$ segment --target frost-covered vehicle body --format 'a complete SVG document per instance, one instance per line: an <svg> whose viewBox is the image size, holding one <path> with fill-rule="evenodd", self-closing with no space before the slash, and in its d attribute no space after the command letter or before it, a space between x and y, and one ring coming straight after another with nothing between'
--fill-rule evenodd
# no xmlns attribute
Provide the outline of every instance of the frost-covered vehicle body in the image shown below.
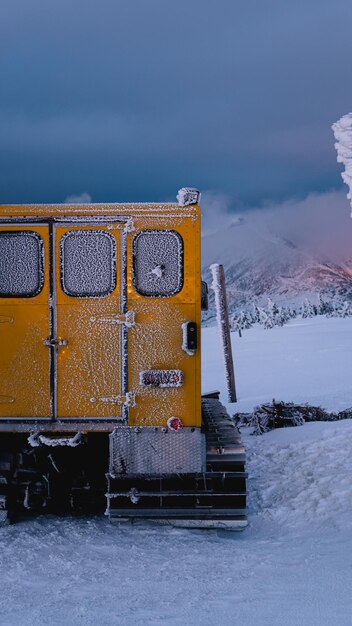
<svg viewBox="0 0 352 626"><path fill-rule="evenodd" d="M210 455L202 418L200 380L200 331L201 309L200 248L200 210L197 203L173 204L37 205L0 207L0 505L3 517L21 508L39 510L45 507L101 507L106 494L109 517L157 517L177 519L213 519L211 495L218 476L212 475L212 487L203 484ZM236 467L241 474L241 499L235 510L230 498L224 492L218 518L244 522L243 468ZM243 464L243 452L238 444L235 454L237 464ZM209 397L208 404L217 400Z"/></svg>

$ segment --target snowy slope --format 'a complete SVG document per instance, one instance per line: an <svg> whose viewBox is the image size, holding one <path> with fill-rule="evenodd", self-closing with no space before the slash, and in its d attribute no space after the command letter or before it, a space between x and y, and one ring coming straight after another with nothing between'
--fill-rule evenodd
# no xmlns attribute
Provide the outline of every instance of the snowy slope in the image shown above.
<svg viewBox="0 0 352 626"><path fill-rule="evenodd" d="M185 530L147 523L111 525L104 519L42 518L0 530L0 624L5 626L88 626L92 625L209 626L350 626L352 603L352 421L337 423L318 423L277 431L255 438L244 432L248 453L250 527L243 533ZM240 408L248 407L263 398L302 399L313 400L331 408L352 405L352 384L349 379L352 348L352 320L316 318L267 331L257 327L246 331L241 339L233 335ZM215 328L204 329L203 355L205 388L224 387L221 358Z"/></svg>

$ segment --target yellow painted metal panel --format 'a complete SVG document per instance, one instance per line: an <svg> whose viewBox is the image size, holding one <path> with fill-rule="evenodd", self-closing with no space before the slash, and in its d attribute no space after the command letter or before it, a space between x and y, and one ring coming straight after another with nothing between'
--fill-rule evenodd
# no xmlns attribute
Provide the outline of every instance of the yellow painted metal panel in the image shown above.
<svg viewBox="0 0 352 626"><path fill-rule="evenodd" d="M105 229L113 235L119 250L124 223L117 218L132 217L128 227L127 272L128 309L135 312L136 325L128 330L128 391L135 393L137 405L129 410L129 425L165 425L169 416L179 416L186 426L199 426L201 422L200 357L201 290L200 283L200 212L198 206L182 207L175 205L136 205L65 206L59 205L0 207L0 215L61 217L110 216L117 224L82 225L56 224L55 263L57 339L69 341L67 346L59 346L57 353L57 397L59 418L100 417L107 418L121 416L121 407L117 402L117 397L122 395L122 358L121 325L110 322L121 315L119 251L117 257L117 287L111 295L101 298L75 298L64 293L61 285L59 247L60 238L69 230ZM47 227L18 225L4 228L36 230L44 240L46 261L44 290L33 299L3 299L0 303L0 339L4 348L0 354L0 416L41 417L49 416L49 348L42 343L49 335L49 284L48 263L49 255ZM184 284L180 292L169 298L143 297L134 290L132 276L132 238L141 231L148 229L169 229L180 233L184 244ZM184 375L182 388L144 388L140 383L140 372L149 369L181 369ZM182 348L182 324L188 321L196 322L198 326L198 348L194 355L186 354Z"/></svg>
<svg viewBox="0 0 352 626"><path fill-rule="evenodd" d="M48 226L27 226L21 225L15 226L1 225L0 232L27 231L36 232L42 239L44 243L44 284L41 293L34 297L0 297L0 418L13 417L50 417L49 349L42 343L49 335L49 274L48 261L49 257L48 236Z"/></svg>
<svg viewBox="0 0 352 626"><path fill-rule="evenodd" d="M120 236L119 227L100 226L56 226L56 283L57 329L58 338L67 341L68 345L59 349L57 356L57 382L58 418L72 418L117 417L121 416L121 407L116 398L121 395L121 325L116 322L120 313L120 277L119 258ZM68 295L63 291L60 273L60 242L65 233L83 230L97 230L110 233L115 240L117 250L116 287L110 295L103 297L76 297Z"/></svg>
<svg viewBox="0 0 352 626"><path fill-rule="evenodd" d="M130 425L150 426L165 426L169 417L174 416L181 418L185 426L200 426L201 420L200 365L201 361L200 340L201 307L200 295L200 220L187 218L171 219L164 216L156 220L136 220L135 225L136 230L130 234L128 261L128 285L129 305L136 313L136 326L129 331L129 388L136 394L137 402L136 407L130 410L129 421ZM152 227L156 229L172 229L181 235L184 245L184 285L179 293L171 297L143 297L134 290L132 276L132 239L139 232ZM184 375L184 381L182 387L168 388L143 387L140 383L140 371L154 369L181 369ZM182 348L182 324L189 321L197 322L198 328L198 348L194 355L187 354Z"/></svg>

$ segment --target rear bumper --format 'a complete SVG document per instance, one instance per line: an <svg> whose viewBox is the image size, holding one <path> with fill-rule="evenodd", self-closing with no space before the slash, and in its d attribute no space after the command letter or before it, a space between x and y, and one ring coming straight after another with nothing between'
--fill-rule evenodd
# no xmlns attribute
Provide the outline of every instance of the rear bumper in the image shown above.
<svg viewBox="0 0 352 626"><path fill-rule="evenodd" d="M125 423L123 419L119 418L109 420L97 418L87 419L67 419L54 421L44 418L39 419L21 418L11 418L13 419L0 418L0 433L27 433L40 432L53 433L58 432L63 433L80 432L84 433L89 432L102 432L111 433L116 427Z"/></svg>

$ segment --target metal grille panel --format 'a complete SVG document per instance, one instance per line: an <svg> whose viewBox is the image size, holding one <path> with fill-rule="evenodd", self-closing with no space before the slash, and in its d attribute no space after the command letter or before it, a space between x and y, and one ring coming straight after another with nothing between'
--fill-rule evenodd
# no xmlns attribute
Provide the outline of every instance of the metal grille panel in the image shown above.
<svg viewBox="0 0 352 626"><path fill-rule="evenodd" d="M136 428L122 426L115 429L110 436L110 472L113 476L120 475L146 475L150 476L170 474L177 474L200 473L205 469L205 437L198 428L184 428L177 432L166 429L150 427Z"/></svg>

